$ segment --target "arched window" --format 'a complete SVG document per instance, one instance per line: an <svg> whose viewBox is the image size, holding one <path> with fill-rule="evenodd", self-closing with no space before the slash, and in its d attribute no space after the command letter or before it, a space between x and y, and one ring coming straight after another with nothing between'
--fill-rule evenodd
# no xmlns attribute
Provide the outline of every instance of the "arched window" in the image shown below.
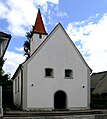
<svg viewBox="0 0 107 119"><path fill-rule="evenodd" d="M45 77L53 77L54 76L53 69L51 68L45 68Z"/></svg>
<svg viewBox="0 0 107 119"><path fill-rule="evenodd" d="M73 78L73 70L69 69L65 69L65 78Z"/></svg>

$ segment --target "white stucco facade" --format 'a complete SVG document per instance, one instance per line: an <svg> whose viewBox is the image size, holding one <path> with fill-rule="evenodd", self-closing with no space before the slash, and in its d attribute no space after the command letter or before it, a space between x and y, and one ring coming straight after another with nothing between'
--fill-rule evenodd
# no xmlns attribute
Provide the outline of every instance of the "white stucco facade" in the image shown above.
<svg viewBox="0 0 107 119"><path fill-rule="evenodd" d="M20 106L21 105L23 110L48 109L57 109L60 102L64 105L64 107L60 107L58 108L71 109L71 110L78 109L89 109L90 107L90 74L91 70L90 69L75 46L61 25L62 24L58 24L56 27L39 47L34 53L26 62L22 64L21 68L19 68L19 71L17 75L15 75L13 80L14 84L13 83L14 91L14 103ZM15 94L15 81L19 76L20 84L20 90L19 94ZM46 70L47 68L52 69L53 73L52 76L48 77L46 75ZM71 70L72 72L72 77L66 77L65 74L65 70Z"/></svg>
<svg viewBox="0 0 107 119"><path fill-rule="evenodd" d="M5 53L11 38L11 35L1 32L0 33L0 57L3 57Z"/></svg>
<svg viewBox="0 0 107 119"><path fill-rule="evenodd" d="M32 55L34 53L35 49L37 49L39 45L43 42L47 35L43 34L41 36L42 38L39 38L40 36L39 34L34 34L31 39L30 42L30 54Z"/></svg>
<svg viewBox="0 0 107 119"><path fill-rule="evenodd" d="M21 104L21 72L20 69L16 76L13 82L14 87L13 88L13 93L14 95L13 100L16 105L20 106Z"/></svg>

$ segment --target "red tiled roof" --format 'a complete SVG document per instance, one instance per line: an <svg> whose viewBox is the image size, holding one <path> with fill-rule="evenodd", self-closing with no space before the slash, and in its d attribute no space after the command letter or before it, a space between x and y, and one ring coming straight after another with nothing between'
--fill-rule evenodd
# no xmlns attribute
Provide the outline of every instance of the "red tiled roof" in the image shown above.
<svg viewBox="0 0 107 119"><path fill-rule="evenodd" d="M47 34L46 30L45 29L43 21L41 16L40 9L38 9L38 12L35 24L33 28L33 33Z"/></svg>

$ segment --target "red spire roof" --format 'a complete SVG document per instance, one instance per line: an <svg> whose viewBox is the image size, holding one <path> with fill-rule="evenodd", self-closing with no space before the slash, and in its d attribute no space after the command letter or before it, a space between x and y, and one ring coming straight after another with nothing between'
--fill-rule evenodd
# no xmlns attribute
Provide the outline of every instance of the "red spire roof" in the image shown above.
<svg viewBox="0 0 107 119"><path fill-rule="evenodd" d="M33 28L33 33L35 33L46 34L47 36L47 33L45 29L43 21L41 16L40 9L38 7L38 12L35 24Z"/></svg>

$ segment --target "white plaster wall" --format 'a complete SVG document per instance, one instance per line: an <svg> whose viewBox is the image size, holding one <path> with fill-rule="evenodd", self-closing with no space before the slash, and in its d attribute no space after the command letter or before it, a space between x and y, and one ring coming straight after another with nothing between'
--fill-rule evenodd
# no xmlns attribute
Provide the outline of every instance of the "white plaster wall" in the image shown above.
<svg viewBox="0 0 107 119"><path fill-rule="evenodd" d="M23 90L22 97L23 97L22 100L22 106L23 110L26 110L27 104L27 87L28 89L27 84L28 82L27 81L28 77L27 79L28 74L27 69L27 65L25 64L22 68L22 72L23 78L22 79L23 87L22 92Z"/></svg>
<svg viewBox="0 0 107 119"><path fill-rule="evenodd" d="M69 41L68 38L61 28L60 27L56 30L58 31L54 31L54 35L50 36L50 38L43 47L39 50L37 54L33 56L31 60L28 63L27 76L28 74L27 93L27 108L53 108L54 106L54 96L55 92L59 90L63 90L66 93L67 97L67 108L73 108L71 109L78 108L88 108L89 102L90 99L88 99L89 95L88 93L90 88L88 84L89 70L85 63L84 62L81 58L80 54L77 51L72 43L72 42ZM45 78L45 68L53 68L54 70L54 78ZM73 71L73 79L65 79L64 76L64 70L67 69L72 69ZM85 88L82 87L85 86ZM32 85L33 83L33 87Z"/></svg>
<svg viewBox="0 0 107 119"><path fill-rule="evenodd" d="M39 35L39 34L36 34L34 33L30 41L30 50L31 56L33 52L37 49L39 45L43 42L47 35L40 34L43 36L42 37L40 40Z"/></svg>
<svg viewBox="0 0 107 119"><path fill-rule="evenodd" d="M6 38L4 39L3 39L0 45L0 56L2 56L5 50L6 46L8 42L8 39Z"/></svg>
<svg viewBox="0 0 107 119"><path fill-rule="evenodd" d="M13 81L13 98L14 104L18 105L19 107L21 103L21 72L19 70L18 74ZM15 92L15 89L15 80L17 80L17 88ZM19 78L19 92L18 89L18 76Z"/></svg>

